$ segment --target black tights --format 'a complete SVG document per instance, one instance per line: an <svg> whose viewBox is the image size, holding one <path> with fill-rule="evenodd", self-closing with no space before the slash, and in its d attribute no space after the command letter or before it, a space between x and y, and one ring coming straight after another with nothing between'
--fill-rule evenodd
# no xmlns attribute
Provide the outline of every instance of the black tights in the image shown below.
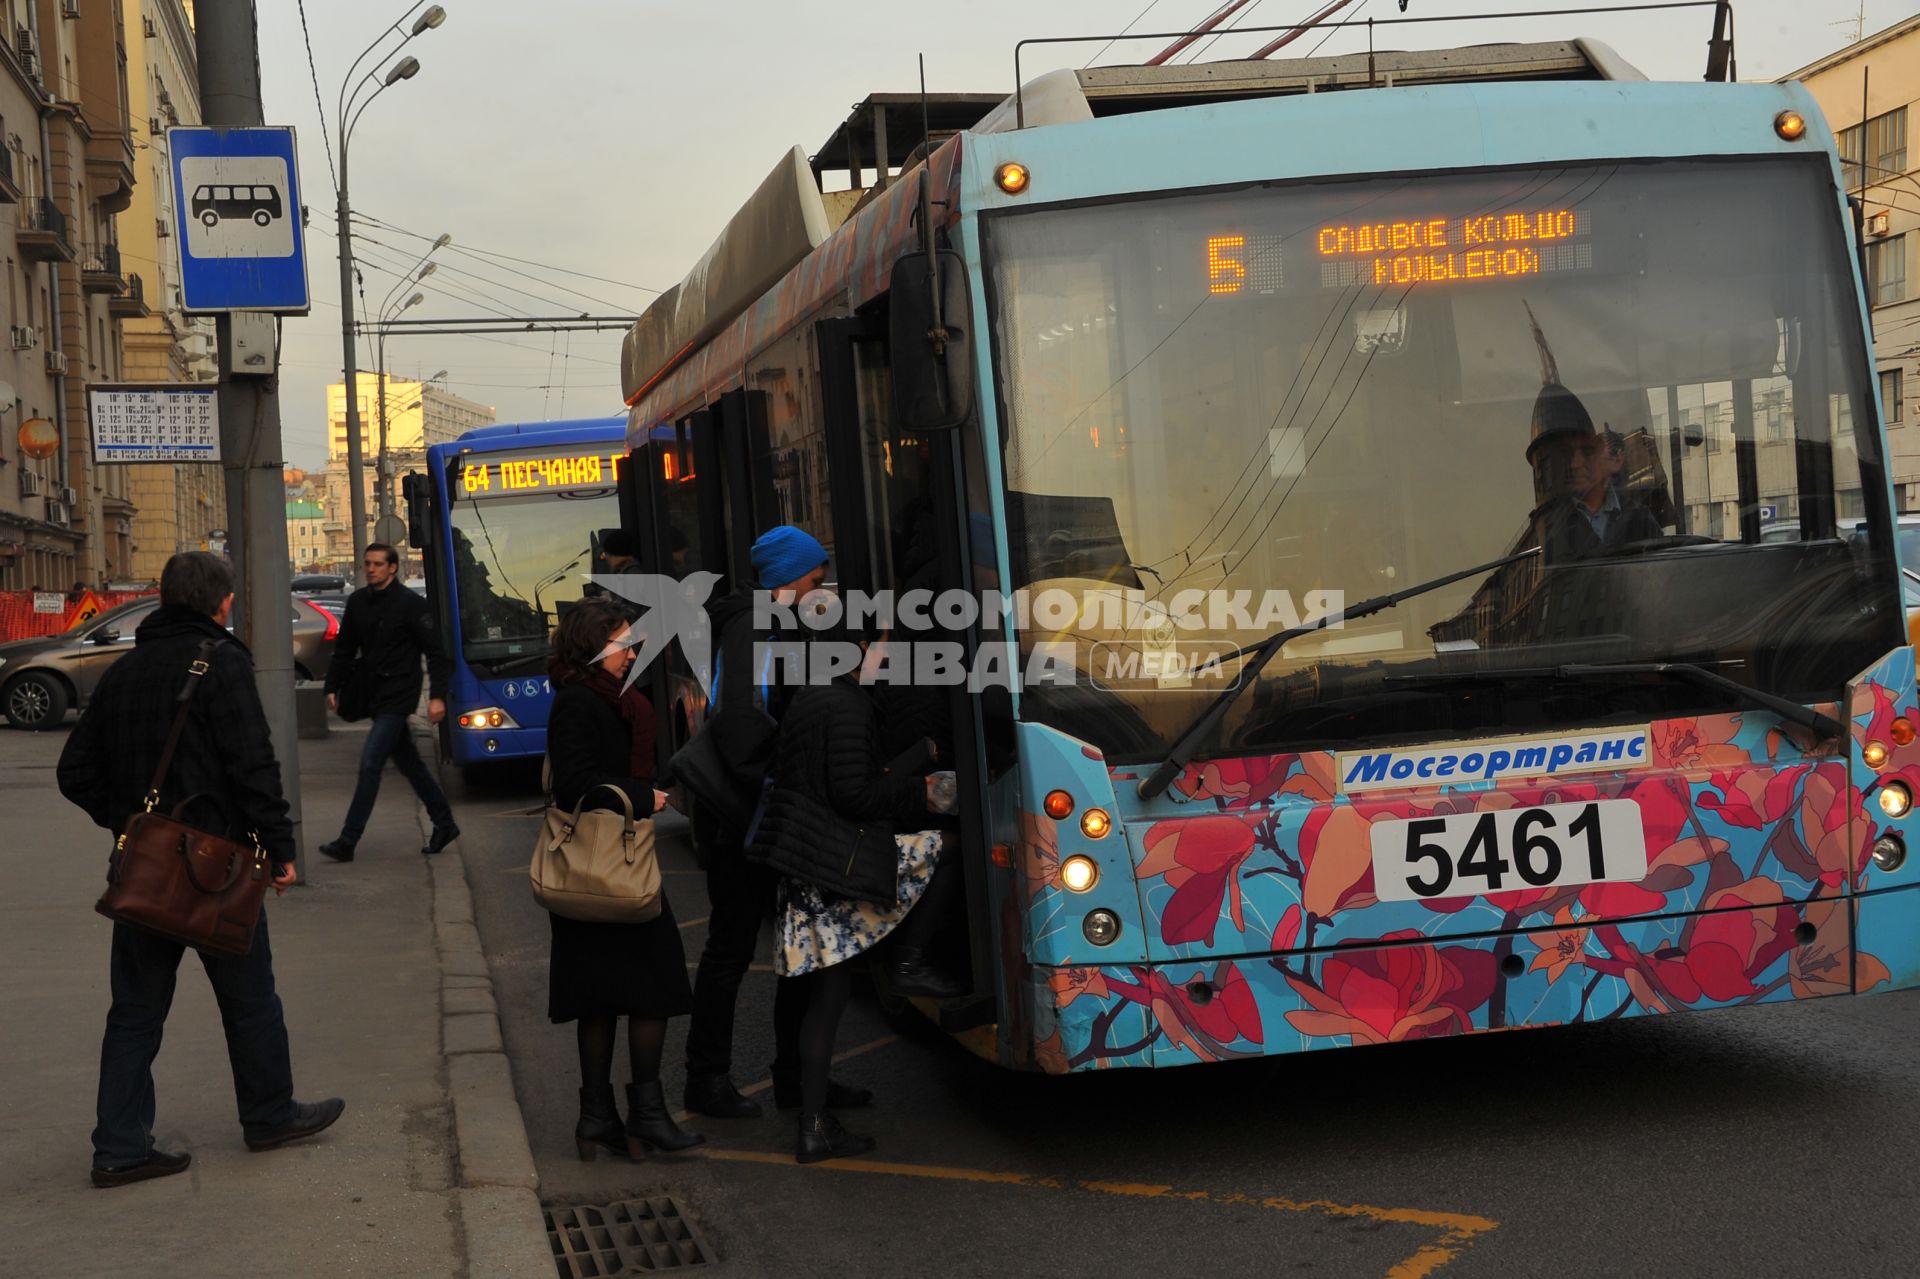
<svg viewBox="0 0 1920 1279"><path fill-rule="evenodd" d="M798 1052L800 1059L803 1113L816 1114L826 1111L830 1068L837 1028L848 1002L850 993L850 972L847 964L841 963L817 970L798 979L806 983L806 1005L798 1035Z"/></svg>
<svg viewBox="0 0 1920 1279"><path fill-rule="evenodd" d="M961 879L954 859L943 854L938 857L926 890L893 932L894 945L923 952L930 944L950 913Z"/></svg>
<svg viewBox="0 0 1920 1279"><path fill-rule="evenodd" d="M611 1086L618 1018L614 1016L581 1017L577 1023L577 1038L583 1088L591 1090ZM632 1078L636 1082L650 1082L659 1076L667 1024L666 1020L628 1017L628 1041Z"/></svg>

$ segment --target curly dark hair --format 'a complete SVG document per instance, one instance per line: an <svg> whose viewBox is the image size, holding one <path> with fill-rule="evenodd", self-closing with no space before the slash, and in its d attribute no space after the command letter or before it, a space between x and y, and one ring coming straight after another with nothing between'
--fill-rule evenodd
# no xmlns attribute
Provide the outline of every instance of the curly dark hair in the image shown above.
<svg viewBox="0 0 1920 1279"><path fill-rule="evenodd" d="M612 636L627 625L629 619L617 605L607 599L585 599L565 610L554 632L549 667L552 678L563 683L583 680L591 673L594 661Z"/></svg>

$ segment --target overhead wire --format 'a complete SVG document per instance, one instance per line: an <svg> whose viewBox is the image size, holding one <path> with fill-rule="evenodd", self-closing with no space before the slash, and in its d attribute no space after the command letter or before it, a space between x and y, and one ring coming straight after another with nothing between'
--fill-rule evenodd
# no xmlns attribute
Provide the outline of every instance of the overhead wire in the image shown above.
<svg viewBox="0 0 1920 1279"><path fill-rule="evenodd" d="M339 188L339 179L336 165L331 152L331 141L325 114L304 4L304 0L296 0L307 59L309 66L322 139L327 159L328 173L337 195Z"/></svg>
<svg viewBox="0 0 1920 1279"><path fill-rule="evenodd" d="M470 245L455 244L448 246L463 252L533 266L545 270L610 284L643 292L658 294L664 290L545 263ZM430 238L394 225L367 214L355 212L354 217L421 239Z"/></svg>
<svg viewBox="0 0 1920 1279"><path fill-rule="evenodd" d="M521 278L544 284L551 289L593 302L598 305L612 307L623 311L643 309L631 303L616 302L510 267L502 266L470 252L458 243L450 243L444 247L450 253L458 253ZM573 307L574 303L538 294L467 268L450 268L460 270L476 279L547 301L563 309ZM431 243L430 238L417 232L391 224L362 218L357 213L354 218L382 229ZM640 286L625 286L640 292L652 292ZM446 258L437 259L447 270Z"/></svg>
<svg viewBox="0 0 1920 1279"><path fill-rule="evenodd" d="M1152 0L1149 4L1137 14L1116 36L1112 38L1082 64L1082 69L1091 65L1145 18L1152 10L1158 6L1161 0Z"/></svg>

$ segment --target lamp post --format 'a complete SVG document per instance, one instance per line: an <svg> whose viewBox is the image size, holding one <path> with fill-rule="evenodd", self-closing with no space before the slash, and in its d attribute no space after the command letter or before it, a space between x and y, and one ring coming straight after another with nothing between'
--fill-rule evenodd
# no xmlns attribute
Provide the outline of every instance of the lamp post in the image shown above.
<svg viewBox="0 0 1920 1279"><path fill-rule="evenodd" d="M340 158L337 209L337 232L340 266L343 354L343 384L346 420L349 505L354 564L359 572L368 538L365 495L363 485L364 464L358 401L352 289L354 270L352 253L348 174L349 146L352 130L369 104L389 87L418 73L420 62L410 56L391 63L383 76L377 69L356 82L355 75L368 57L394 33L400 32L417 5L375 39L355 61L342 85L337 107ZM434 3L418 15L394 52L425 32L441 25L447 16L443 7ZM371 82L374 90L362 99L360 93Z"/></svg>
<svg viewBox="0 0 1920 1279"><path fill-rule="evenodd" d="M391 484L392 472L389 455L388 427L387 377L384 349L387 322L424 301L424 294L416 291L401 304L381 314L381 325L377 340L377 358L379 383L379 446L377 466L377 501L379 514L382 518L394 515ZM431 273L431 263L429 269L421 272L419 279Z"/></svg>

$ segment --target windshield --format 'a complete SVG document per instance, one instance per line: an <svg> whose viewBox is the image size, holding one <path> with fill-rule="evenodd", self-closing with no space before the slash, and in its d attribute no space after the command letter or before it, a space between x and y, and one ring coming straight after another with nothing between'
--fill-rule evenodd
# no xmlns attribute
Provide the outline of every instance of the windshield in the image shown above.
<svg viewBox="0 0 1920 1279"><path fill-rule="evenodd" d="M1073 684L1027 689L1021 710L1123 758L1156 757L1200 712L1237 665L1195 675L1194 663L1315 615L1538 545L1543 554L1292 642L1234 707L1205 752L1287 749L1623 720L1736 704L1685 680L1547 679L1557 665L1661 660L1699 663L1749 687L1804 701L1835 701L1845 681L1902 640L1880 456L1851 275L1827 173L1818 162L1656 162L1284 185L996 215L987 219L1014 586L1127 599L1118 610L1086 606L1066 625L1042 609L1023 619L1022 644L1071 643Z"/></svg>
<svg viewBox="0 0 1920 1279"><path fill-rule="evenodd" d="M448 482L455 609L465 660L485 669L528 664L545 657L559 608L581 599L592 567L591 539L596 530L620 525L616 489L604 483L502 495L497 488L474 490L464 483L462 473L476 470L459 459L452 463Z"/></svg>

